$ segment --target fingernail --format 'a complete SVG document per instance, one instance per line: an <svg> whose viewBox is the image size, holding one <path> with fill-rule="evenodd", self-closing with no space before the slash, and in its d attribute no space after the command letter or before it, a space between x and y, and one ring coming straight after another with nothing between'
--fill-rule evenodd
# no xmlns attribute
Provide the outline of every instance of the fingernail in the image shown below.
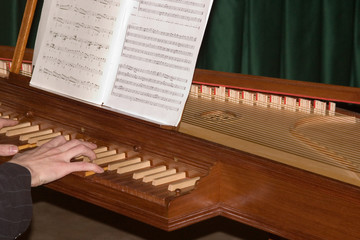
<svg viewBox="0 0 360 240"><path fill-rule="evenodd" d="M16 154L18 151L18 147L14 145L12 146L11 147L10 145L9 150L11 154Z"/></svg>

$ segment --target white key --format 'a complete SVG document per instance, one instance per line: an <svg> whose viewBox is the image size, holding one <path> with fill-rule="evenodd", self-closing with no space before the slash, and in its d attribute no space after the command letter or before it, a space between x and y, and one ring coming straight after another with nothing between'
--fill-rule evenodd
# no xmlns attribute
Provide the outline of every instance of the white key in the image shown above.
<svg viewBox="0 0 360 240"><path fill-rule="evenodd" d="M173 183L169 184L168 189L170 191L175 191L177 189L182 189L188 187L194 186L196 183L200 178L201 177L193 177L195 178L190 178L186 179Z"/></svg>
<svg viewBox="0 0 360 240"><path fill-rule="evenodd" d="M158 178L174 174L176 173L176 169L169 169L167 170L162 172L149 175L148 175L143 178L143 182L150 182L157 178Z"/></svg>
<svg viewBox="0 0 360 240"><path fill-rule="evenodd" d="M137 158L133 158L128 160L119 161L112 163L111 162L108 166L108 170L115 170L121 167L127 166L130 165L141 162L141 158L139 157L135 157Z"/></svg>
<svg viewBox="0 0 360 240"><path fill-rule="evenodd" d="M152 185L157 186L163 184L172 182L178 180L186 178L186 173L184 172L181 172L171 175L159 178L157 178L152 181Z"/></svg>
<svg viewBox="0 0 360 240"><path fill-rule="evenodd" d="M118 168L117 171L118 174L121 174L130 172L145 168L149 167L151 166L150 161L144 161L142 162L141 162L133 164L123 167Z"/></svg>
<svg viewBox="0 0 360 240"><path fill-rule="evenodd" d="M149 175L161 172L166 171L166 166L164 165L156 167L149 169L144 170L137 172L136 171L133 175L133 179L140 179L148 175Z"/></svg>

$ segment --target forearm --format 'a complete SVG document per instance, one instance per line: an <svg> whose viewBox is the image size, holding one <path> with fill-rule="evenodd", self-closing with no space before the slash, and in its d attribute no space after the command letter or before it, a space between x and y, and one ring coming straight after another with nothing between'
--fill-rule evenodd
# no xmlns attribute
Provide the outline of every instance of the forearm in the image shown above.
<svg viewBox="0 0 360 240"><path fill-rule="evenodd" d="M32 214L31 185L31 176L29 171L25 168L19 165L11 163L5 163L0 165L0 239L12 239L25 231L28 227L31 220Z"/></svg>

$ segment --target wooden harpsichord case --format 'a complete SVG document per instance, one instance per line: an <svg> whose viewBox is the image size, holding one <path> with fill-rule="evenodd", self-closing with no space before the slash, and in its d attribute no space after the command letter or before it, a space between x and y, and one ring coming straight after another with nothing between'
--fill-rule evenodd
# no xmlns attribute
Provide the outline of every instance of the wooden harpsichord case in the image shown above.
<svg viewBox="0 0 360 240"><path fill-rule="evenodd" d="M3 61L3 75L0 80L2 117L17 118L23 124L20 128L2 130L0 143L12 143L26 149L42 145L51 136L62 134L71 139L76 138L95 142L98 146L96 163L107 169L103 174L83 173L74 173L46 186L48 187L165 230L174 230L219 215L244 223L289 239L360 239L360 122L358 113L336 108L336 102L360 104L360 90L355 88L318 84L197 69L194 74L193 85L179 126L175 129L161 126L28 86L31 78L24 73L32 71L25 68L26 62L16 54L13 62L23 66L23 73L7 72L8 63ZM2 59L11 59L14 51L11 47L1 47ZM26 50L24 59L31 60L32 50ZM73 161L85 161L88 159L79 157ZM27 1L30 5L37 1Z"/></svg>

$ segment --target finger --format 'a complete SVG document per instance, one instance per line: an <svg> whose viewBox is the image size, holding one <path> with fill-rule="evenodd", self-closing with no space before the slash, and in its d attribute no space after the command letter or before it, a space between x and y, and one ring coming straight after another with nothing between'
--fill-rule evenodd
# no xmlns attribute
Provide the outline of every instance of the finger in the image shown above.
<svg viewBox="0 0 360 240"><path fill-rule="evenodd" d="M85 156L91 159L91 160L96 158L96 156L93 150L85 145L88 145L86 144L79 144L72 147L74 148L68 149L61 154L62 155L60 158L65 160L66 161L70 161L70 159L80 156Z"/></svg>
<svg viewBox="0 0 360 240"><path fill-rule="evenodd" d="M7 144L3 144L1 145L0 146L0 156L10 156L15 155L18 151L18 147L14 145Z"/></svg>
<svg viewBox="0 0 360 240"><path fill-rule="evenodd" d="M60 146L66 143L67 141L64 136L58 136L54 138L48 142L42 145L41 147L46 148L52 148Z"/></svg>
<svg viewBox="0 0 360 240"><path fill-rule="evenodd" d="M103 173L104 171L104 169L95 164L86 162L73 162L68 164L68 168L70 171L69 173L73 172L86 171L90 171L98 173Z"/></svg>
<svg viewBox="0 0 360 240"><path fill-rule="evenodd" d="M71 173L75 172L79 172L83 171L86 172L88 171L98 173L103 173L104 171L103 169L95 164L84 162L78 162L66 163L62 162L56 169L58 170L50 171L53 173L51 174L37 173L35 172L31 183L32 187L37 186L52 182L65 176Z"/></svg>
<svg viewBox="0 0 360 240"><path fill-rule="evenodd" d="M0 128L11 126L14 126L18 124L19 122L15 120L7 119L0 118Z"/></svg>
<svg viewBox="0 0 360 240"><path fill-rule="evenodd" d="M51 155L57 154L62 152L63 151L59 148L58 150L57 148L65 144L67 141L64 136L58 136L46 143L35 149L34 148L34 153L39 154L48 152L46 153L48 153ZM52 151L49 151L49 149L52 149Z"/></svg>
<svg viewBox="0 0 360 240"><path fill-rule="evenodd" d="M91 149L95 149L97 147L96 144L95 144L88 142L82 141L77 139L73 139L73 140L68 141L64 144L57 148L63 152L69 151L68 150L80 145L84 146Z"/></svg>

